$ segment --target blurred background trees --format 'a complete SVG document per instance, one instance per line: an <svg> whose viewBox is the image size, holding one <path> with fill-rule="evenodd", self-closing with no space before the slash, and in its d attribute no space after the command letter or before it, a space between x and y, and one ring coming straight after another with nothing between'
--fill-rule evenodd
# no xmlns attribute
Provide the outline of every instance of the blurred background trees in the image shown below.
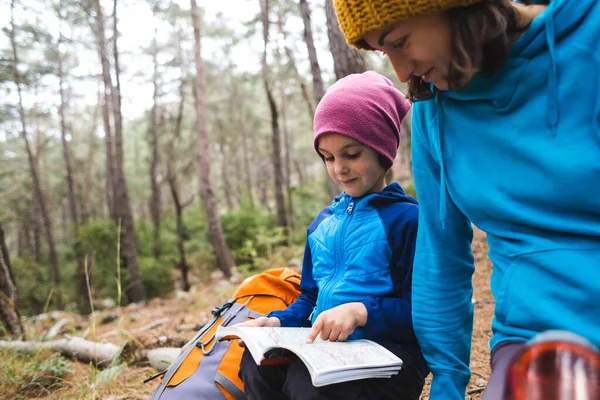
<svg viewBox="0 0 600 400"><path fill-rule="evenodd" d="M175 288L186 290L195 281L218 269L227 277L234 267L246 273L301 257L306 228L318 210L327 205L336 192L312 146L312 114L327 87L339 77L372 68L396 81L388 64L379 54L355 51L344 42L328 0L233 0L209 3L184 0L7 0L0 5L0 224L3 230L0 284L2 312L12 304L28 315L54 308L71 308L89 314L93 298L114 297L121 305L167 294ZM410 132L407 128L392 175L410 190ZM21 334L13 310L2 314L17 336Z"/></svg>

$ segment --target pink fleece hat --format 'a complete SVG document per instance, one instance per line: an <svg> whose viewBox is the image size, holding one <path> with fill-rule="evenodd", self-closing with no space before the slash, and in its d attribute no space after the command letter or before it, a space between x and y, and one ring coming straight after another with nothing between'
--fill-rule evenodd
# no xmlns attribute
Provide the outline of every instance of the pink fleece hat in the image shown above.
<svg viewBox="0 0 600 400"><path fill-rule="evenodd" d="M328 133L337 133L353 139L370 148L385 158L390 164L383 167L389 168L393 163L399 145L401 124L410 107L410 103L402 93L393 87L392 81L374 71L368 71L361 74L351 74L339 80L329 88L317 107L314 119L314 147L318 154L318 141L321 135Z"/></svg>

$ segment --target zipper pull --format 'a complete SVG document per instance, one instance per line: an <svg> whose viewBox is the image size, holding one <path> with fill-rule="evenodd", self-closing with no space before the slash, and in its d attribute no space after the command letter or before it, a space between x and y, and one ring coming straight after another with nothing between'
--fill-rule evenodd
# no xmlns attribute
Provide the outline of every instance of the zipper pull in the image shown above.
<svg viewBox="0 0 600 400"><path fill-rule="evenodd" d="M354 200L351 200L346 210L347 215L348 214L352 214L354 206Z"/></svg>
<svg viewBox="0 0 600 400"><path fill-rule="evenodd" d="M316 310L316 306L315 306L310 314L307 319L310 322L312 322L312 318Z"/></svg>

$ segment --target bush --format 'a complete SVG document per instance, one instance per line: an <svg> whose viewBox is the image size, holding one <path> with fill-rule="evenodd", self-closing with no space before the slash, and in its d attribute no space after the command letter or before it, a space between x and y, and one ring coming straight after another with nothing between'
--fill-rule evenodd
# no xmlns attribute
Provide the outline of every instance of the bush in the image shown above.
<svg viewBox="0 0 600 400"><path fill-rule="evenodd" d="M285 229L276 226L275 216L264 209L260 207L252 207L244 205L238 209L228 212L221 217L221 221L226 239L235 261L236 265L243 270L251 270L255 268L257 259L263 257L270 257L274 248L286 239L285 233Z"/></svg>
<svg viewBox="0 0 600 400"><path fill-rule="evenodd" d="M238 209L229 211L221 217L222 226L230 249L238 249L243 247L246 240L255 238L259 234L276 227L275 217L264 209L260 207L252 207L244 205Z"/></svg>
<svg viewBox="0 0 600 400"><path fill-rule="evenodd" d="M54 286L50 275L49 266L37 264L30 257L18 258L18 257L11 260L15 284L17 289L19 308L23 315L32 315L39 314L45 311L45 305L50 295L53 291Z"/></svg>
<svg viewBox="0 0 600 400"><path fill-rule="evenodd" d="M145 288L147 298L160 297L167 295L171 291L172 287L170 279L170 273L169 271L172 264L166 264L161 260L157 260L152 257L138 257L139 272Z"/></svg>
<svg viewBox="0 0 600 400"><path fill-rule="evenodd" d="M118 228L111 219L89 221L82 225L79 230L79 240L83 253L89 255L87 263L89 269L90 281L92 292L95 298L100 297L110 297L118 301L117 278L117 260ZM121 273L126 268L124 262L124 250L121 245ZM76 265L72 265L72 282L76 283L74 280L76 276ZM78 284L71 286L77 288Z"/></svg>

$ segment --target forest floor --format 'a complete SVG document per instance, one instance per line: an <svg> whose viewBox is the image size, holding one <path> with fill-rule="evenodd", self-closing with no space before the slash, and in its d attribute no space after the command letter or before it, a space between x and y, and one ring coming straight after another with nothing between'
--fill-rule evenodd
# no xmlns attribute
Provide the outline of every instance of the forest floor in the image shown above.
<svg viewBox="0 0 600 400"><path fill-rule="evenodd" d="M84 336L87 340L106 341L119 345L128 340L132 341L137 349L148 349L162 347L180 347L195 334L197 329L178 331L181 327L195 324L201 325L207 322L212 308L230 297L238 283L215 279L210 283L194 285L189 293L178 292L170 299L152 299L144 305L132 304L125 307L96 311L90 318L61 312L50 313L44 318L31 318L26 328L30 337L40 337L59 321L67 321L61 331L72 336ZM142 380L158 372L146 363L131 363L110 382L99 385L94 383L99 371L91 365L69 360L71 372L65 376L57 388L49 389L33 385L17 390L0 384L0 399L80 399L127 400L148 399L158 383L158 379L145 384ZM483 232L476 230L473 248L476 264L476 270L473 282L474 288L475 323L473 335L471 366L473 374L467 390L467 400L478 400L490 376L488 342L491 336L491 322L494 304L489 287L491 263L487 257L487 243ZM428 399L430 378L421 398Z"/></svg>

